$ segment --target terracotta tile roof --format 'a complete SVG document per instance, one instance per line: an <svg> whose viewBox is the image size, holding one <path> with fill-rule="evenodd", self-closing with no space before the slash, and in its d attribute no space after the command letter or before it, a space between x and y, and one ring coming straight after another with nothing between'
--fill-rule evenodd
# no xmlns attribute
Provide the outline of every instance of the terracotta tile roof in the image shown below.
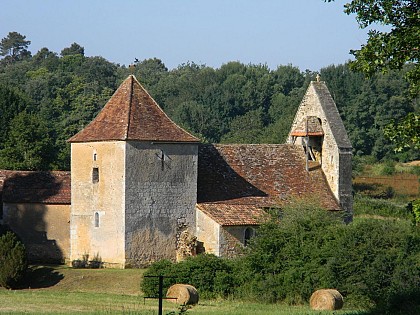
<svg viewBox="0 0 420 315"><path fill-rule="evenodd" d="M252 205L243 205L223 204L205 203L197 204L197 208L207 215L215 221L224 226L252 225L256 225L260 224L266 214L262 209L256 206Z"/></svg>
<svg viewBox="0 0 420 315"><path fill-rule="evenodd" d="M0 192L3 202L18 203L34 203L57 204L70 204L71 200L71 179L70 172L61 171L43 172L19 171L0 170Z"/></svg>
<svg viewBox="0 0 420 315"><path fill-rule="evenodd" d="M174 123L164 112L133 75L130 75L120 86L101 111L93 121L77 134L68 140L70 142L88 142L97 141L120 140L155 141L168 142L199 142L199 139L195 137Z"/></svg>
<svg viewBox="0 0 420 315"><path fill-rule="evenodd" d="M222 225L231 218L230 212L236 214L242 210L241 217L237 219L241 226L245 222L253 223L255 219L254 212L249 210L251 205L260 208L278 206L302 198L315 201L321 206L329 210L337 210L341 209L329 187L320 167L313 167L308 173L305 169L305 158L301 147L286 144L276 145L261 144L257 145L242 144L226 145L213 145L201 144L199 148L198 179L198 191L197 202L203 211ZM227 219L222 213L228 208Z"/></svg>
<svg viewBox="0 0 420 315"><path fill-rule="evenodd" d="M303 119L291 133L292 136L302 136L300 137L307 136L323 136L324 134L319 118L314 116L308 116L307 119Z"/></svg>

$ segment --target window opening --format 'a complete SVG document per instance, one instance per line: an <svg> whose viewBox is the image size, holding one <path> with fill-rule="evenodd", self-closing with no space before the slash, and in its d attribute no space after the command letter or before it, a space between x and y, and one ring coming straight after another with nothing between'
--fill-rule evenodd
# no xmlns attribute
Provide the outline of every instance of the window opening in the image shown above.
<svg viewBox="0 0 420 315"><path fill-rule="evenodd" d="M98 183L99 181L99 168L95 167L94 169L93 167L92 174L92 183Z"/></svg>
<svg viewBox="0 0 420 315"><path fill-rule="evenodd" d="M94 153L93 156L93 160L96 161L97 161L97 153Z"/></svg>
<svg viewBox="0 0 420 315"><path fill-rule="evenodd" d="M248 245L250 240L254 235L254 230L252 229L253 228L247 227L244 232L244 245L246 246Z"/></svg>
<svg viewBox="0 0 420 315"><path fill-rule="evenodd" d="M95 227L99 227L99 212L95 212L94 217L94 225Z"/></svg>

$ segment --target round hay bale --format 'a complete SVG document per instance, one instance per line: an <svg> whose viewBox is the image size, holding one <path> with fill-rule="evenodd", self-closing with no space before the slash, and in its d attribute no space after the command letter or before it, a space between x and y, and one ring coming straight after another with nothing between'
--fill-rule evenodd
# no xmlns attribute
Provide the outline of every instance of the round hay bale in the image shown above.
<svg viewBox="0 0 420 315"><path fill-rule="evenodd" d="M322 289L314 292L310 299L310 306L312 310L340 310L343 306L343 298L341 294L337 290L333 289Z"/></svg>
<svg viewBox="0 0 420 315"><path fill-rule="evenodd" d="M197 291L195 287L191 285L185 284L173 284L168 290L166 296L168 298L176 298L176 300L174 299L170 299L168 300L179 304L192 305L197 304L199 300L199 296Z"/></svg>

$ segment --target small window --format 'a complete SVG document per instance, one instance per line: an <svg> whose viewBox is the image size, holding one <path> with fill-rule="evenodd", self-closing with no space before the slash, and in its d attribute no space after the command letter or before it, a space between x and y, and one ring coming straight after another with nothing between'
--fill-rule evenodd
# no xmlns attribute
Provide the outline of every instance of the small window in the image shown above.
<svg viewBox="0 0 420 315"><path fill-rule="evenodd" d="M98 183L99 181L99 168L95 167L94 169L93 167L92 174L92 183Z"/></svg>
<svg viewBox="0 0 420 315"><path fill-rule="evenodd" d="M95 212L94 217L94 225L97 229L99 226L99 222L100 224L99 219L99 212Z"/></svg>
<svg viewBox="0 0 420 315"><path fill-rule="evenodd" d="M97 153L94 153L93 156L93 161L97 161Z"/></svg>
<svg viewBox="0 0 420 315"><path fill-rule="evenodd" d="M254 235L254 229L249 227L247 227L244 232L244 245L246 246L248 245L250 240Z"/></svg>

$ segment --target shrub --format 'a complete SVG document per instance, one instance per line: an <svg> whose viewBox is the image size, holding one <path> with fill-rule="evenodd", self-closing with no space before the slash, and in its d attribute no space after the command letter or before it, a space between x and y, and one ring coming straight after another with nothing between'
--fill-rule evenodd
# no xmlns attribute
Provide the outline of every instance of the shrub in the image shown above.
<svg viewBox="0 0 420 315"><path fill-rule="evenodd" d="M415 230L409 221L384 219L380 220L370 219L357 219L343 230L341 236L338 240L330 268L334 275L334 281L333 285L349 299L355 301L359 305L364 302L366 306L375 306L383 314L396 307L401 307L397 297L418 292L420 281L420 272L418 260L420 252L418 231Z"/></svg>
<svg viewBox="0 0 420 315"><path fill-rule="evenodd" d="M84 268L98 269L103 267L103 263L101 258L98 253L96 254L95 254L92 260L89 260L89 254L84 254L81 259L77 259L72 261L72 267L81 269Z"/></svg>
<svg viewBox="0 0 420 315"><path fill-rule="evenodd" d="M218 296L226 296L232 292L233 284L233 269L232 262L209 254L201 254L201 255L190 257L185 260L178 263L174 263L164 260L152 264L149 269L145 272L142 287L143 292L148 296L158 296L158 278L151 278L148 276L157 276L161 275L165 276L163 285L165 291L173 284L180 283L193 285L199 292L201 297L208 298L212 298Z"/></svg>
<svg viewBox="0 0 420 315"><path fill-rule="evenodd" d="M390 176L388 175L393 175L395 172L395 162L390 160L388 160L384 162L382 166L381 175Z"/></svg>
<svg viewBox="0 0 420 315"><path fill-rule="evenodd" d="M158 297L158 284L159 284L157 276L164 276L163 285L164 293L171 285L177 283L173 277L172 270L174 263L168 260L162 260L151 264L151 265L145 272L143 276L143 280L141 283L141 288L145 295L149 297Z"/></svg>
<svg viewBox="0 0 420 315"><path fill-rule="evenodd" d="M414 221L416 225L420 225L420 199L413 200L415 201L410 202L409 207L408 207L412 213L414 217Z"/></svg>
<svg viewBox="0 0 420 315"><path fill-rule="evenodd" d="M357 216L364 214L381 216L386 217L392 217L410 220L412 215L411 215L410 211L406 206L400 205L390 200L376 199L371 198L357 194L354 199L354 214Z"/></svg>
<svg viewBox="0 0 420 315"><path fill-rule="evenodd" d="M12 288L16 286L23 277L26 271L27 267L27 260L26 255L25 248L21 241L17 237L13 232L7 231L0 238L0 286L8 288Z"/></svg>
<svg viewBox="0 0 420 315"><path fill-rule="evenodd" d="M235 294L244 298L269 302L285 302L291 304L299 304L307 302L312 292L321 288L336 288L346 297L346 304L361 307L375 307L383 314L402 307L402 301L412 301L405 304L406 309L413 309L419 299L420 272L419 263L420 252L419 229L415 229L409 220L389 218L375 219L364 219L356 218L353 223L345 225L336 220L324 210L301 206L297 208L285 211L281 219L273 218L259 228L258 234L250 245L246 254L237 264L236 281L238 287Z"/></svg>
<svg viewBox="0 0 420 315"><path fill-rule="evenodd" d="M282 301L291 304L301 304L308 300L314 289L327 286L331 283L333 275L326 272L327 259L330 254L328 250L329 244L336 236L336 230L343 225L341 218L325 210L306 204L299 204L287 209L282 212L281 219L274 217L259 228L258 234L248 248L248 252L238 264L237 282L240 286L236 292L240 296L270 302Z"/></svg>

